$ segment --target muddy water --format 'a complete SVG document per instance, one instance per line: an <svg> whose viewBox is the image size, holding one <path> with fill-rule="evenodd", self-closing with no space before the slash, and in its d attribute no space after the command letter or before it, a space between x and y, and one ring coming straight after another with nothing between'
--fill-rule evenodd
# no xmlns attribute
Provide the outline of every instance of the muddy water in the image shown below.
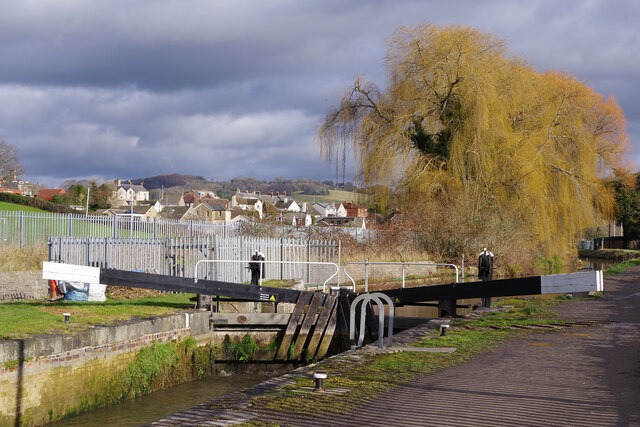
<svg viewBox="0 0 640 427"><path fill-rule="evenodd" d="M136 426L147 425L159 419L179 411L185 410L204 402L239 390L260 383L270 377L264 374L239 374L230 376L215 376L175 386L169 389L158 391L131 401L127 401L120 404L102 408L71 418L47 425L51 427L74 426Z"/></svg>

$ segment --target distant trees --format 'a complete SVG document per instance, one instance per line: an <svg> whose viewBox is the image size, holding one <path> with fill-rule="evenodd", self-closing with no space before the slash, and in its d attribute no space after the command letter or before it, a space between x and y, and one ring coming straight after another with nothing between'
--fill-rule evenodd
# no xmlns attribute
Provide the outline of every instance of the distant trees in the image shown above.
<svg viewBox="0 0 640 427"><path fill-rule="evenodd" d="M400 27L390 40L387 56L389 80L385 90L358 77L345 93L339 105L327 113L317 136L324 155L340 163L345 150L351 145L356 154L363 183L370 188L392 188L396 198L394 204L421 234L427 247L446 256L474 253L486 246L502 252L521 251L563 254L569 252L579 231L613 215L614 198L603 179L615 168L619 167L628 144L623 113L613 98L604 97L573 77L557 72L538 73L521 59L508 57L504 43L493 35L463 27L438 27L431 25L419 25L412 28ZM377 195L379 206L384 209L388 201L383 193Z"/></svg>
<svg viewBox="0 0 640 427"><path fill-rule="evenodd" d="M617 204L616 221L623 224L625 240L635 240L640 239L640 173L636 174L630 174L618 175L612 183L615 190Z"/></svg>
<svg viewBox="0 0 640 427"><path fill-rule="evenodd" d="M96 182L92 182L91 187L90 196L90 207L92 210L101 209L106 209L110 208L113 200L113 193L115 189L112 184L108 183L103 183L102 185L98 186Z"/></svg>
<svg viewBox="0 0 640 427"><path fill-rule="evenodd" d="M5 179L11 179L19 177L24 173L24 168L21 166L17 157L17 150L12 146L3 141L0 141L0 178Z"/></svg>

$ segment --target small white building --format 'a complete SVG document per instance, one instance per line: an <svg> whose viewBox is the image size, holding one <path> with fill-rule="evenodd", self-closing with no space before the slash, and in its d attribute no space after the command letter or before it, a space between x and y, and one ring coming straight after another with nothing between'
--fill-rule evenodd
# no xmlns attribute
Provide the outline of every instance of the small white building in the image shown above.
<svg viewBox="0 0 640 427"><path fill-rule="evenodd" d="M314 202L311 207L317 212L318 212L321 217L330 217L337 216L337 209L334 203ZM346 217L346 210L345 215Z"/></svg>
<svg viewBox="0 0 640 427"><path fill-rule="evenodd" d="M130 180L126 184L122 184L120 180L116 179L114 182L116 188L114 192L114 198L117 206L122 206L133 201L135 206L138 202L149 201L149 191L144 188L143 183L137 184L132 184Z"/></svg>
<svg viewBox="0 0 640 427"><path fill-rule="evenodd" d="M260 192L252 193L246 192L242 192L238 189L236 193L232 196L231 203L231 208L239 208L246 211L256 211L261 219L263 218L263 203L260 197Z"/></svg>

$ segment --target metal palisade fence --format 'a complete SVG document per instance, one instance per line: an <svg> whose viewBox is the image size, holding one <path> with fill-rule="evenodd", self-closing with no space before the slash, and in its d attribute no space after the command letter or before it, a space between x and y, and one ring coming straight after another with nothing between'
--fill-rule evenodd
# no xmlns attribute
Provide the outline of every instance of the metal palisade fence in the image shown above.
<svg viewBox="0 0 640 427"><path fill-rule="evenodd" d="M236 229L235 225L217 224L206 221L193 221L181 222L176 220L156 219L148 221L131 220L131 217L115 216L42 213L32 213L21 211L0 211L0 244L24 247L32 247L46 243L50 236L58 236L92 238L131 238L154 239L166 237L193 237L215 235L226 237L236 235Z"/></svg>
<svg viewBox="0 0 640 427"><path fill-rule="evenodd" d="M263 253L267 262L265 266L266 280L273 279L298 281L308 284L321 284L335 273L335 267L312 263L340 263L340 243L332 241L285 239L253 238L238 236L225 238L214 235L195 237L179 237L136 239L105 237L50 237L49 242L49 260L74 264L146 272L184 277L194 277L238 283L246 283L250 281L247 261L256 250ZM196 273L196 263L203 260L211 261L199 264Z"/></svg>

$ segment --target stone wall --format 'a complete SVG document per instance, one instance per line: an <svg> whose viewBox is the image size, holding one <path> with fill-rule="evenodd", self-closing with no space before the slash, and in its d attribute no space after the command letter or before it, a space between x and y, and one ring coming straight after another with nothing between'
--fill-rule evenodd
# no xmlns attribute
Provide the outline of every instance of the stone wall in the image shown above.
<svg viewBox="0 0 640 427"><path fill-rule="evenodd" d="M68 414L69 408L82 408L91 392L91 380L97 377L116 372L130 364L140 349L151 344L183 339L190 335L209 341L209 312L189 312L174 315L128 321L118 325L99 326L73 335L42 335L21 339L0 341L0 425L15 425L17 420L23 425L40 425Z"/></svg>
<svg viewBox="0 0 640 427"><path fill-rule="evenodd" d="M48 296L48 281L42 278L42 271L9 271L7 272L0 272L0 302L30 299L42 299Z"/></svg>

